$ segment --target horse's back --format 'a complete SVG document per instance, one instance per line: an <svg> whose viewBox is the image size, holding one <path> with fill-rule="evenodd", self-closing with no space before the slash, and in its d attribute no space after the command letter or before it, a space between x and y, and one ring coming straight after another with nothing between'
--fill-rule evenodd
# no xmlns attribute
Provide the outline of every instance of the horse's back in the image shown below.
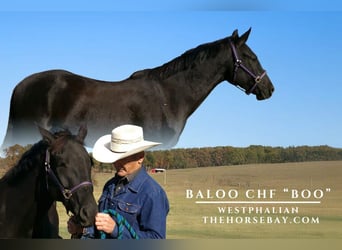
<svg viewBox="0 0 342 250"><path fill-rule="evenodd" d="M25 119L35 113L49 106L48 100L51 95L55 95L61 92L68 91L69 86L65 79L73 74L69 72L61 70L52 70L34 74L29 76L24 79L19 83L17 85L13 91L11 99L11 104L10 117L14 118L17 116L23 119Z"/></svg>
<svg viewBox="0 0 342 250"><path fill-rule="evenodd" d="M49 123L52 110L58 116L62 118L66 111L66 103L70 101L74 106L77 101L77 97L82 90L82 85L78 79L82 79L82 77L67 71L61 70L51 70L33 74L27 77L17 84L12 93L8 126L6 136L2 147L7 147L16 144L27 145L40 138L36 125L37 124L48 128L52 126Z"/></svg>
<svg viewBox="0 0 342 250"><path fill-rule="evenodd" d="M50 71L45 71L33 74L25 78L20 82L17 85L14 90L12 95L12 99L18 96L23 95L28 97L37 96L35 97L41 96L42 93L46 94L50 90L55 87L54 91L58 91L58 89L65 89L69 88L73 86L79 86L80 79L85 78L85 77L80 76L65 70L48 70ZM31 91L28 94L27 91Z"/></svg>
<svg viewBox="0 0 342 250"><path fill-rule="evenodd" d="M68 101L70 107L70 101L76 100L87 92L95 91L99 88L107 86L112 82L103 81L94 79L80 75L64 70L51 70L47 71L36 73L29 76L19 82L13 91L11 101L11 107L14 106L13 108L14 112L20 104L21 107L29 107L34 105L37 108L47 107L55 102L59 98L63 104L63 102ZM42 105L40 107L36 104Z"/></svg>

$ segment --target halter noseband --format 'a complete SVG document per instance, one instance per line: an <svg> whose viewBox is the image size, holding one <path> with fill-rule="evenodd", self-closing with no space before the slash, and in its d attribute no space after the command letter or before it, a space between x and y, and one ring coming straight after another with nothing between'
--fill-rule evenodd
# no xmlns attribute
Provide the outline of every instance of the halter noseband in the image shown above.
<svg viewBox="0 0 342 250"><path fill-rule="evenodd" d="M230 44L233 53L235 64L234 62L234 67L233 82L235 82L237 71L240 67L243 70L254 79L254 83L252 87L250 89L246 90L242 89L237 85L234 86L236 86L243 91L248 95L252 93L254 91L258 84L266 74L266 71L265 71L260 75L256 75L252 72L245 66L242 64L242 60L238 57L235 45L234 44L231 40L229 40Z"/></svg>
<svg viewBox="0 0 342 250"><path fill-rule="evenodd" d="M61 183L55 174L52 170L50 164L50 153L48 149L46 151L45 163L46 177L47 180L49 176L53 181L56 184L63 195L65 199L65 200L69 200L74 192L75 192L80 188L88 185L93 186L92 182L88 181L84 181L70 189L65 188ZM48 185L48 181L46 181L47 186L47 190L49 188Z"/></svg>

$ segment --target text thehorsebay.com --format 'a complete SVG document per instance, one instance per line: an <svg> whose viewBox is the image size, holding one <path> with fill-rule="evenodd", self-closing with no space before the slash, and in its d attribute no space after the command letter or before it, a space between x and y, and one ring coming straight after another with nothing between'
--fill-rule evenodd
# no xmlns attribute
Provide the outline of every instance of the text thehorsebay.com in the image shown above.
<svg viewBox="0 0 342 250"><path fill-rule="evenodd" d="M331 192L331 188L305 189L284 188L280 190L274 189L248 189L243 191L236 189L214 189L216 190L207 189L201 190L185 189L185 199L194 201L196 205L203 206L209 206L213 207L212 214L200 214L201 223L208 224L262 224L266 225L271 224L319 224L320 220L319 216L305 215L305 211L311 206L319 206L322 202L327 194Z"/></svg>

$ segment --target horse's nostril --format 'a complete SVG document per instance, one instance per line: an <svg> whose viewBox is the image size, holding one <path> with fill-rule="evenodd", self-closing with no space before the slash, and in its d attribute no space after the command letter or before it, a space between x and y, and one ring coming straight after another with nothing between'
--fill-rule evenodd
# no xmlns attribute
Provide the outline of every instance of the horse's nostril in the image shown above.
<svg viewBox="0 0 342 250"><path fill-rule="evenodd" d="M97 210L95 209L91 206L85 206L81 208L79 212L79 219L82 226L88 226L93 224L95 219L95 217Z"/></svg>

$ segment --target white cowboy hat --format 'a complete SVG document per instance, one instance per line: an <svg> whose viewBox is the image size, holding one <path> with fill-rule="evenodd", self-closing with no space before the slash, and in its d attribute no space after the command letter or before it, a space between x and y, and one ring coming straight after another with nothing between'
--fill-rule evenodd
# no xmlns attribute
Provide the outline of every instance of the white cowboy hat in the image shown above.
<svg viewBox="0 0 342 250"><path fill-rule="evenodd" d="M112 130L112 133L108 135L105 135L99 138L94 145L93 150L93 157L98 161L104 163L112 163L118 160L129 156L160 144L160 143L144 140L143 135L143 131L142 127L137 126L133 125L122 125Z"/></svg>

